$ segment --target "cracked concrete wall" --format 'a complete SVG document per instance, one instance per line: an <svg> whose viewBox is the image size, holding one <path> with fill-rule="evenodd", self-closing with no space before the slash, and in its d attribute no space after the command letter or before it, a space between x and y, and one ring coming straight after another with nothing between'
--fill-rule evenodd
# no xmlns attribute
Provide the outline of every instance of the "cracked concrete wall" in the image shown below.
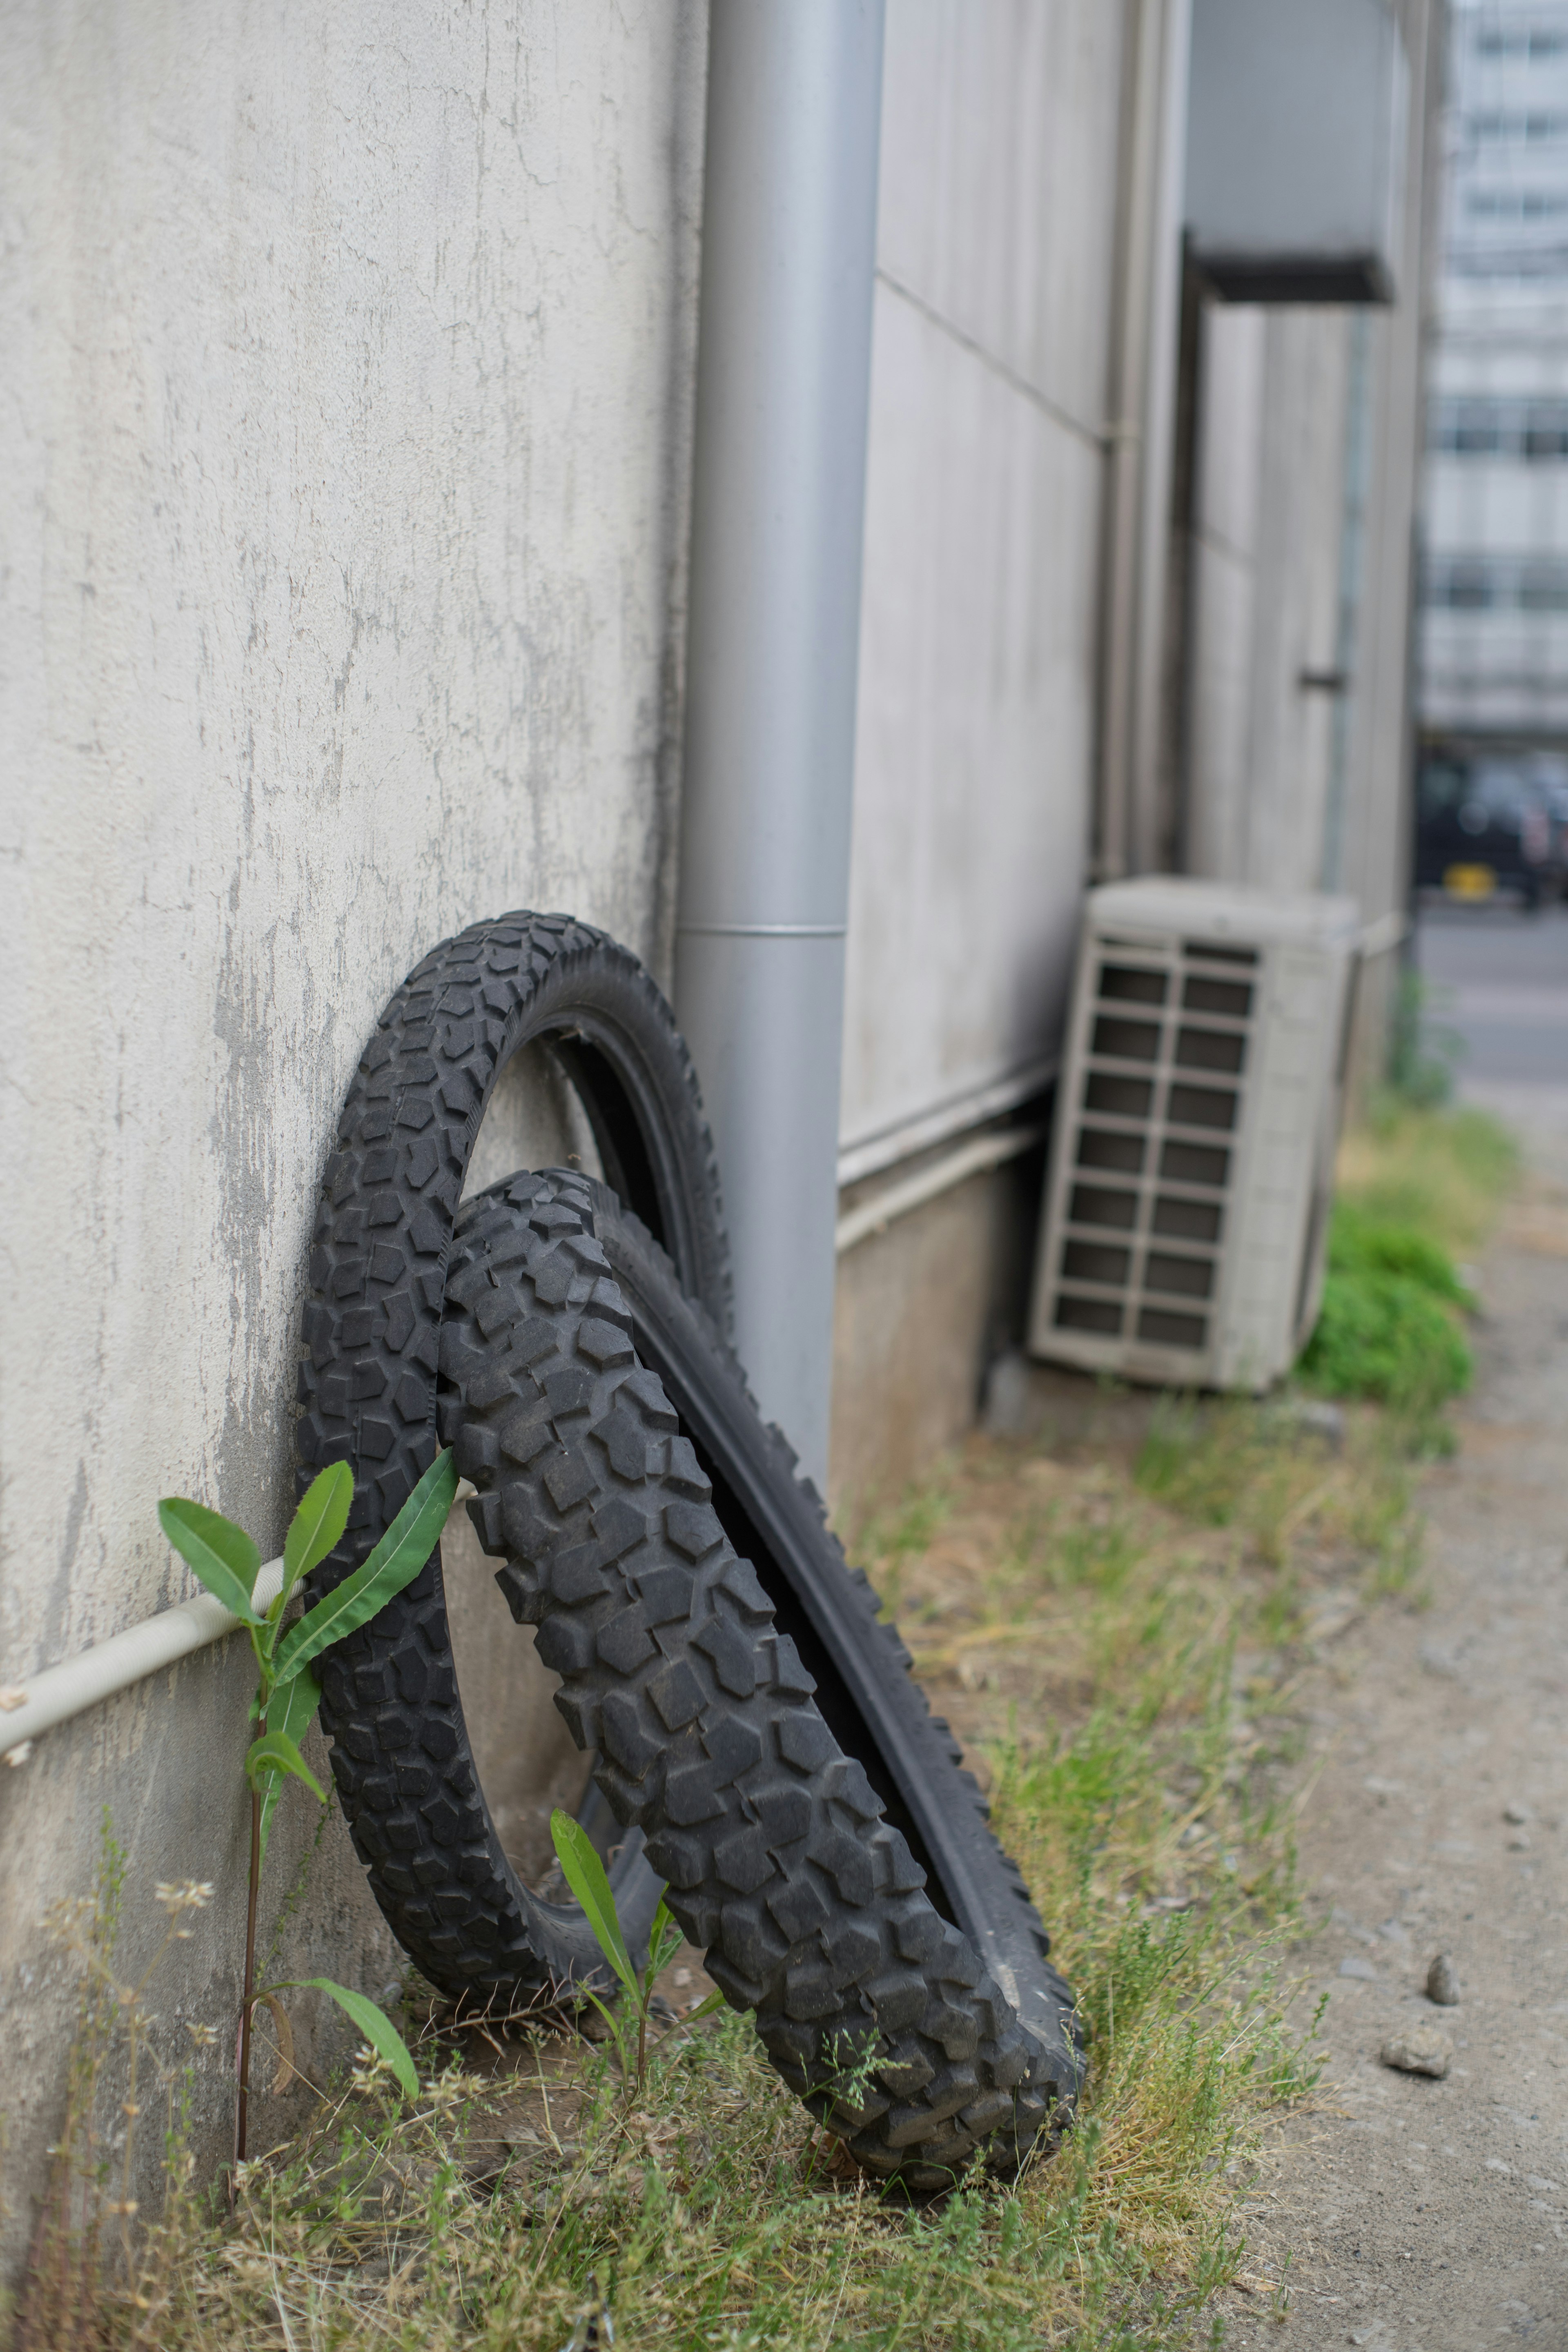
<svg viewBox="0 0 1568 2352"><path fill-rule="evenodd" d="M479 916L521 905L567 908L622 937L664 974L670 934L705 28L700 0L395 5L392 0L14 0L0 11L0 311L5 460L0 470L0 933L4 1343L0 1349L0 1639L13 1681L183 1595L189 1582L157 1533L156 1496L184 1490L219 1505L276 1551L289 1508L293 1365L313 1195L342 1093L381 1003L428 946ZM182 2019L233 2020L243 1911L243 1659L214 1652L50 1735L23 1769L0 1772L0 2107L7 2116L5 2264L13 2273L59 2102L71 1976L38 1933L44 1904L89 1885L104 1807L128 1855L123 1949L132 1960L156 1927L153 1883L187 1874L215 1881L218 1897L160 1982L167 2042ZM376 1988L395 1960L335 1816L314 1852L302 1801L268 1864L274 1904L302 1872L281 1956ZM223 2042L200 2058L198 2123L209 2156L228 2129Z"/></svg>

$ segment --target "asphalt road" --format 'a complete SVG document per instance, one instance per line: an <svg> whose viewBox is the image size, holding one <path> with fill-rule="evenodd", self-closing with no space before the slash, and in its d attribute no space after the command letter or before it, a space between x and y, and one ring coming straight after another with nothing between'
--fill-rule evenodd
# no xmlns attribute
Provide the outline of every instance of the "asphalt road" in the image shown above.
<svg viewBox="0 0 1568 2352"><path fill-rule="evenodd" d="M1417 936L1417 966L1426 989L1425 1017L1429 1039L1441 1047L1444 1033L1458 1045L1456 1073L1461 1096L1568 1134L1568 904L1557 904L1531 917L1510 908L1438 907L1423 911ZM1519 1100L1522 1091L1545 1090L1539 1099Z"/></svg>

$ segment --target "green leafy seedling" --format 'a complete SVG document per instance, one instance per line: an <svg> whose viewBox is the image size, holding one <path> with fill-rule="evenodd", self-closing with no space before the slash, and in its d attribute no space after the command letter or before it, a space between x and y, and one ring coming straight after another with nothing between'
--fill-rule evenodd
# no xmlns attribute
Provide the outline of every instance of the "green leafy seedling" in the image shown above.
<svg viewBox="0 0 1568 2352"><path fill-rule="evenodd" d="M253 1538L219 1514L184 1497L163 1498L157 1508L164 1535L205 1588L247 1630L258 1667L258 1685L251 1711L258 1731L243 1759L252 1801L250 1874L241 2021L237 2153L243 2161L246 2147L251 2020L256 2000L255 1965L258 1891L271 1822L285 1780L296 1779L323 1805L328 1796L301 1753L301 1744L317 1711L321 1690L311 1667L324 1651L371 1620L422 1570L436 1546L455 1498L458 1475L449 1448L438 1454L363 1563L284 1632L284 1616L298 1584L333 1550L345 1530L353 1494L353 1475L347 1463L334 1463L318 1474L297 1508L285 1539L281 1589L264 1612L255 1602L260 1556ZM375 2004L325 1978L308 1980L335 2000L391 2065L409 2097L417 2093L417 2077L405 2043Z"/></svg>
<svg viewBox="0 0 1568 2352"><path fill-rule="evenodd" d="M651 1924L647 1967L639 1975L629 1955L608 1877L599 1856L580 1823L557 1807L551 1814L552 1838L563 1875L584 1910L599 1947L631 2005L637 2032L588 1986L581 1987L609 2026L620 2054L623 2079L632 2095L640 2095L646 2076L647 2029L655 1981L681 1943L681 1931L670 1916L662 1894Z"/></svg>
<svg viewBox="0 0 1568 2352"><path fill-rule="evenodd" d="M374 2050L389 2063L403 2091L411 2101L418 2096L418 2078L413 2059L405 2042L380 2007L367 1997L324 1977L314 1977L307 1979L294 1980L268 1989L273 1992L288 1990L317 1989L327 1994L342 2009Z"/></svg>
<svg viewBox="0 0 1568 2352"><path fill-rule="evenodd" d="M253 1538L221 1515L184 1497L173 1497L159 1502L159 1519L166 1537L210 1593L253 1631L263 1622L253 1606L252 1595L261 1559Z"/></svg>
<svg viewBox="0 0 1568 2352"><path fill-rule="evenodd" d="M268 1738L277 1733L299 1750L320 1705L321 1688L314 1675L308 1666L298 1671L287 1683L274 1688L268 1709ZM281 1769L263 1769L259 1831L261 1860L265 1856L271 1819L282 1790L288 1766ZM321 1802L328 1801L320 1788L307 1780ZM252 1777L247 1758L247 1777Z"/></svg>

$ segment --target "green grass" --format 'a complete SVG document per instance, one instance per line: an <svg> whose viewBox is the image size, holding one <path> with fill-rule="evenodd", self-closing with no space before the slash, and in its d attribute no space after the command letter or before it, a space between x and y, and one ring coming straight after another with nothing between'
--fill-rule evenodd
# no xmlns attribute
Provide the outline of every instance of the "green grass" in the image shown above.
<svg viewBox="0 0 1568 2352"><path fill-rule="evenodd" d="M169 2205L132 2289L100 2298L104 2342L190 2352L365 2352L430 2347L561 2352L597 2296L614 2315L618 2345L803 2352L847 2346L927 2352L1167 2351L1209 2338L1206 2315L1244 2257L1228 2177L1277 2109L1310 2091L1315 2061L1289 2033L1275 1958L1295 1921L1289 1818L1263 1786L1234 1694L1237 1652L1279 1580L1237 1536L1257 1516L1244 1490L1222 1535L1142 1496L1124 1469L980 1449L943 1472L940 1494L884 1522L890 1564L910 1587L912 1639L970 1622L1071 1681L1083 1703L994 1704L976 1736L1000 1834L1024 1868L1093 2032L1091 2073L1076 2129L1012 2185L976 2180L948 2200L915 2209L865 2184L773 2074L746 2019L722 2015L668 2031L654 2051L644 2097L627 2106L612 2051L566 2033L516 2036L504 2056L437 2021L419 2046L423 2096L406 2111L374 2065L331 2087L302 2137L247 2169L232 2220L197 2195L177 2129L171 2143ZM1258 1439L1247 1459L1272 1475L1269 1446Z"/></svg>
<svg viewBox="0 0 1568 2352"><path fill-rule="evenodd" d="M668 2031L653 2052L644 2096L627 2104L611 2051L559 2027L489 2044L436 2012L420 2045L421 2100L404 2109L375 2066L328 2086L301 2137L247 2168L232 2218L198 2190L179 2120L183 2077L172 2038L163 2055L171 2126L165 2212L128 2284L94 2278L68 2300L74 2332L35 2339L187 2352L563 2352L602 2299L623 2350L816 2352L830 2346L926 2352L1166 2352L1211 2341L1221 2294L1245 2258L1233 2186L1274 2115L1312 2093L1313 2043L1289 2032L1286 1958L1297 1925L1291 1822L1306 1761L1290 1694L1315 1655L1314 1611L1354 1584L1362 1607L1419 1602L1420 1526L1412 1515L1405 1432L1393 1413L1352 1403L1338 1447L1277 1406L1167 1397L1141 1442L1038 1450L974 1443L868 1526L858 1549L989 1789L996 1831L1023 1870L1093 2033L1089 2077L1075 2129L1011 2185L978 2180L922 2209L876 2192L773 2074L746 2019L722 2015ZM1512 1164L1504 1139L1468 1115L1399 1110L1378 1135L1351 1139L1339 1250L1432 1301L1450 1334L1462 1306L1453 1258L1480 1239Z"/></svg>
<svg viewBox="0 0 1568 2352"><path fill-rule="evenodd" d="M1319 1320L1299 1366L1303 1382L1325 1395L1375 1398L1406 1418L1419 1433L1416 1451L1443 1443L1436 1418L1448 1400L1468 1389L1474 1371L1463 1318L1473 1303L1456 1268L1455 1254L1476 1246L1489 1231L1517 1171L1517 1151L1506 1131L1484 1113L1416 1108L1390 1099L1380 1106L1367 1132L1347 1142L1330 1235L1327 1270Z"/></svg>
<svg viewBox="0 0 1568 2352"><path fill-rule="evenodd" d="M1366 1127L1346 1137L1340 1157L1339 1195L1377 1223L1408 1227L1454 1256L1468 1256L1484 1243L1519 1172L1518 1144L1500 1122L1479 1108L1431 1109L1414 1108L1391 1096L1375 1100Z"/></svg>

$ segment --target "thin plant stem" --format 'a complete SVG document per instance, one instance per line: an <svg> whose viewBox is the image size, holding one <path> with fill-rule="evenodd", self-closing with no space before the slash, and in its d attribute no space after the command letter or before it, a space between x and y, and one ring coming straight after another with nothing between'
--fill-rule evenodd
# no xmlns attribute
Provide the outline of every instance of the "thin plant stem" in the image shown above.
<svg viewBox="0 0 1568 2352"><path fill-rule="evenodd" d="M249 2071L255 1987L255 1969L260 1859L260 1831L261 1796L254 1788L251 1796L250 1854L237 2112L236 2166L246 2161ZM265 1736L265 1716L260 1722L260 1736Z"/></svg>
<svg viewBox="0 0 1568 2352"><path fill-rule="evenodd" d="M646 2074L647 2020L652 1988L651 1981L639 1987L637 2053L636 2079L636 2095L641 2096Z"/></svg>

